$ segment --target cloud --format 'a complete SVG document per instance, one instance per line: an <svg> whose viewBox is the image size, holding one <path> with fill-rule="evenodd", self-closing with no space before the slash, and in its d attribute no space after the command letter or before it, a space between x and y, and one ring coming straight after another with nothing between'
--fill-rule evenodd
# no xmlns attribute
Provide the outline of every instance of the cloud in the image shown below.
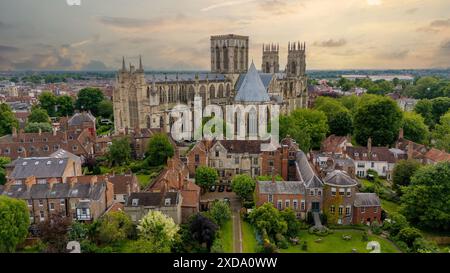
<svg viewBox="0 0 450 273"><path fill-rule="evenodd" d="M335 40L333 39L329 39L329 40L317 42L317 41L313 43L314 46L323 47L341 47L346 45L347 43L348 42L344 39Z"/></svg>
<svg viewBox="0 0 450 273"><path fill-rule="evenodd" d="M233 6L237 5L241 5L252 2L254 2L257 0L242 0L238 1L227 1L215 4L203 8L200 10L204 12L220 8Z"/></svg>
<svg viewBox="0 0 450 273"><path fill-rule="evenodd" d="M270 13L274 15L281 15L290 14L298 12L299 8L305 6L298 0L263 0L259 2L260 8L264 11Z"/></svg>
<svg viewBox="0 0 450 273"><path fill-rule="evenodd" d="M367 4L371 6L378 6L382 4L382 1L380 0L367 0Z"/></svg>
<svg viewBox="0 0 450 273"><path fill-rule="evenodd" d="M10 46L0 45L0 54L11 53L11 52L15 52L19 51L19 48Z"/></svg>
<svg viewBox="0 0 450 273"><path fill-rule="evenodd" d="M401 50L386 52L380 53L375 56L386 59L403 59L407 57L409 55L410 51L407 49L403 50Z"/></svg>
<svg viewBox="0 0 450 273"><path fill-rule="evenodd" d="M431 22L428 26L421 27L417 29L417 31L424 32L438 32L445 29L450 28L450 19L444 20L446 19L438 19L440 20L435 20Z"/></svg>
<svg viewBox="0 0 450 273"><path fill-rule="evenodd" d="M91 60L89 63L82 67L82 70L95 71L101 71L108 70L107 66L102 62L97 60Z"/></svg>
<svg viewBox="0 0 450 273"><path fill-rule="evenodd" d="M415 14L418 10L418 8L410 8L412 9L408 9L404 12L407 14Z"/></svg>

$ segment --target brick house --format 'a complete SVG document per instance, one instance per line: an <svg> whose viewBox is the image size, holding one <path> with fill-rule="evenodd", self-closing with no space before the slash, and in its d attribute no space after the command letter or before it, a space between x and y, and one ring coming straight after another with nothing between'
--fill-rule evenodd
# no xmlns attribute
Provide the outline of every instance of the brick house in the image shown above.
<svg viewBox="0 0 450 273"><path fill-rule="evenodd" d="M296 158L297 151L299 150L298 145L289 137L282 140L277 148L273 150L269 151L261 151L261 158L260 162L261 168L261 175L268 175L277 174L282 176L284 180L288 180L290 175L295 172L294 165Z"/></svg>
<svg viewBox="0 0 450 273"><path fill-rule="evenodd" d="M2 194L10 197L24 200L27 204L30 212L30 223L37 223L49 220L52 215L62 215L66 217L71 217L73 220L91 222L97 219L112 205L113 185L106 180L97 180L97 177L92 176L87 183L76 180L80 177L72 177L65 183L53 179L45 182L39 181L34 177L30 177L20 184L9 182L4 186Z"/></svg>
<svg viewBox="0 0 450 273"><path fill-rule="evenodd" d="M129 173L131 174L127 174L119 175L113 174L107 175L107 177L108 181L112 183L114 186L114 201L117 202L122 203L126 203L127 200L130 194L134 192L139 192L140 190L138 180L135 174Z"/></svg>
<svg viewBox="0 0 450 273"><path fill-rule="evenodd" d="M342 155L346 152L346 148L352 146L351 142L351 138L348 136L337 136L333 134L329 136L321 143L321 147L320 152L329 155L334 154L338 154Z"/></svg>
<svg viewBox="0 0 450 273"><path fill-rule="evenodd" d="M200 211L200 198L201 188L188 179L189 173L187 166L177 157L168 158L167 167L163 169L159 175L154 179L146 191L151 192L179 192L181 196L181 222L185 223L193 215Z"/></svg>
<svg viewBox="0 0 450 273"><path fill-rule="evenodd" d="M353 217L353 224L366 224L370 225L372 222L376 222L381 223L381 209L382 211L380 199L378 197L375 193L356 193L354 204Z"/></svg>
<svg viewBox="0 0 450 273"><path fill-rule="evenodd" d="M326 212L329 217L329 221L339 224L345 224L345 225L353 223L352 215L353 206L355 199L358 182L343 171L335 170L327 175L324 179L324 205L328 211Z"/></svg>
<svg viewBox="0 0 450 273"><path fill-rule="evenodd" d="M181 194L178 192L140 192L138 193L132 193L124 207L124 212L129 215L133 222L137 223L150 211L160 211L167 216L172 218L176 224L181 224L182 220L182 212L181 208L182 198Z"/></svg>

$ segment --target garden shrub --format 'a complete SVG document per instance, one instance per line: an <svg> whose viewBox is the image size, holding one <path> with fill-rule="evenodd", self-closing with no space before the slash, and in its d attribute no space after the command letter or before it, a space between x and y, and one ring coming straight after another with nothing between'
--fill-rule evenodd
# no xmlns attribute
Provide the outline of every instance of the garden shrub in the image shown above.
<svg viewBox="0 0 450 273"><path fill-rule="evenodd" d="M285 237L282 234L278 233L277 233L275 237L276 241L276 243L279 248L286 249L289 247L289 244Z"/></svg>
<svg viewBox="0 0 450 273"><path fill-rule="evenodd" d="M369 240L368 233L367 231L364 231L362 235L362 240L363 242L367 242Z"/></svg>
<svg viewBox="0 0 450 273"><path fill-rule="evenodd" d="M211 247L211 253L224 253L223 246L223 242L221 238L216 238L213 243Z"/></svg>
<svg viewBox="0 0 450 273"><path fill-rule="evenodd" d="M307 251L308 250L308 246L307 241L303 241L301 245L301 249L304 251Z"/></svg>
<svg viewBox="0 0 450 273"><path fill-rule="evenodd" d="M382 232L382 230L379 223L377 221L373 221L375 222L372 222L371 227L370 227L372 232L377 235L380 235Z"/></svg>

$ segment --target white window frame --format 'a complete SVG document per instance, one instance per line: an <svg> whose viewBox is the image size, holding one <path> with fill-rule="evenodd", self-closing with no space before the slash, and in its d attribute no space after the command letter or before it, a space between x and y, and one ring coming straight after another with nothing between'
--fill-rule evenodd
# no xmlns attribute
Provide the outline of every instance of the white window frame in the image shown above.
<svg viewBox="0 0 450 273"><path fill-rule="evenodd" d="M268 194L268 202L273 203L273 195L272 194Z"/></svg>

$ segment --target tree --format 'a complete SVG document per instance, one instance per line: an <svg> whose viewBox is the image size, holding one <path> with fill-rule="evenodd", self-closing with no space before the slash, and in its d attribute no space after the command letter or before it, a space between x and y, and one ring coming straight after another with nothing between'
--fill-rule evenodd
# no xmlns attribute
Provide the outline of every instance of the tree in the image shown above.
<svg viewBox="0 0 450 273"><path fill-rule="evenodd" d="M236 175L233 179L231 185L233 192L235 192L238 196L244 200L250 200L252 199L252 195L255 189L256 184L254 180L250 176L243 174L239 175Z"/></svg>
<svg viewBox="0 0 450 273"><path fill-rule="evenodd" d="M403 213L408 220L414 224L427 228L438 230L450 230L450 198L450 162L443 162L437 164L423 167L416 172L411 179L411 185L403 189L402 204L402 209Z"/></svg>
<svg viewBox="0 0 450 273"><path fill-rule="evenodd" d="M63 96L58 96L56 99L56 106L57 110L56 114L58 117L65 116L72 116L74 112L74 103L73 98L67 95L61 95Z"/></svg>
<svg viewBox="0 0 450 273"><path fill-rule="evenodd" d="M108 119L112 119L113 115L113 104L111 101L107 100L104 100L100 102L98 106L98 114L102 117Z"/></svg>
<svg viewBox="0 0 450 273"><path fill-rule="evenodd" d="M79 110L85 111L89 111L95 116L97 116L99 112L99 107L100 103L104 100L104 96L101 90L97 88L84 88L79 91L76 102L75 103L75 108Z"/></svg>
<svg viewBox="0 0 450 273"><path fill-rule="evenodd" d="M295 212L291 208L287 208L280 212L281 217L287 224L287 230L286 234L290 237L297 237L300 230L300 223Z"/></svg>
<svg viewBox="0 0 450 273"><path fill-rule="evenodd" d="M414 112L418 113L419 114L424 118L425 124L431 128L435 127L434 126L434 120L432 112L433 105L431 101L432 100L425 99L423 99L418 101L414 108Z"/></svg>
<svg viewBox="0 0 450 273"><path fill-rule="evenodd" d="M189 230L190 230L192 238L197 241L201 244L206 244L207 249L210 250L215 238L216 233L218 229L218 226L208 218L199 213L194 215L192 221L191 221Z"/></svg>
<svg viewBox="0 0 450 273"><path fill-rule="evenodd" d="M385 146L394 143L398 135L402 120L402 113L395 101L387 97L375 96L377 97L367 97L367 99L363 98L355 113L354 120L354 135L357 142L361 145L366 145L369 137L372 138L372 142L374 146Z"/></svg>
<svg viewBox="0 0 450 273"><path fill-rule="evenodd" d="M352 96L344 96L339 99L342 105L348 109L351 113L354 113L361 99L362 98L355 95L350 95Z"/></svg>
<svg viewBox="0 0 450 273"><path fill-rule="evenodd" d="M129 216L122 211L117 212L110 212L103 216L99 221L99 225L97 231L97 238L100 243L107 244L116 243L125 240L132 233L133 225Z"/></svg>
<svg viewBox="0 0 450 273"><path fill-rule="evenodd" d="M28 233L28 229L30 221L29 218L29 212L28 208L26 204L23 200L15 199L0 195L0 253L11 252L15 252L16 246L24 241Z"/></svg>
<svg viewBox="0 0 450 273"><path fill-rule="evenodd" d="M433 118L435 123L438 123L441 117L442 116L450 110L450 98L444 97L439 97L431 100L432 104L432 112Z"/></svg>
<svg viewBox="0 0 450 273"><path fill-rule="evenodd" d="M7 157L0 157L0 185L4 185L6 182L6 175L5 166L11 162L11 159Z"/></svg>
<svg viewBox="0 0 450 273"><path fill-rule="evenodd" d="M433 132L433 137L436 142L435 144L437 148L445 150L450 153L450 110L448 113L442 116L439 123L435 126L435 130Z"/></svg>
<svg viewBox="0 0 450 273"><path fill-rule="evenodd" d="M195 183L202 188L205 189L214 185L215 185L216 182L218 178L218 174L216 169L210 167L204 166L199 166L195 171Z"/></svg>
<svg viewBox="0 0 450 273"><path fill-rule="evenodd" d="M151 242L154 248L152 252L166 253L170 252L170 249L173 243L178 232L179 228L174 222L172 218L165 216L162 212L158 211L149 211L147 215L142 218L137 228L139 236L139 240L144 241Z"/></svg>
<svg viewBox="0 0 450 273"><path fill-rule="evenodd" d="M162 133L158 133L153 135L150 139L148 143L147 150L147 161L150 166L158 166L166 164L168 158L172 157L174 154L174 148L166 135Z"/></svg>
<svg viewBox="0 0 450 273"><path fill-rule="evenodd" d="M325 113L327 117L329 129L329 133L341 136L346 136L352 132L352 118L349 110L342 105L339 100L331 98L325 97L319 97L315 102L315 109L321 111Z"/></svg>
<svg viewBox="0 0 450 273"><path fill-rule="evenodd" d="M114 139L113 138L112 143L109 147L108 154L109 161L111 165L115 165L117 166L124 165L128 164L131 159L131 145L128 137L121 137L123 138Z"/></svg>
<svg viewBox="0 0 450 273"><path fill-rule="evenodd" d="M282 138L288 135L295 139L303 151L308 151L312 148L320 148L321 143L325 138L328 131L327 117L322 111L307 109L296 109L288 116L280 116L280 137Z"/></svg>
<svg viewBox="0 0 450 273"><path fill-rule="evenodd" d="M71 218L55 214L53 215L47 220L38 224L39 234L41 239L47 246L47 252L54 253L62 253L66 252L66 248L68 240L68 236L69 228L71 225Z"/></svg>
<svg viewBox="0 0 450 273"><path fill-rule="evenodd" d="M270 236L274 237L277 233L284 234L287 232L288 228L287 222L282 218L280 212L274 207L272 203L266 203L261 206L253 210L249 215L250 222L261 232L266 232Z"/></svg>
<svg viewBox="0 0 450 273"><path fill-rule="evenodd" d="M26 133L38 133L41 129L41 132L52 132L52 125L46 122L31 122L26 125L25 130Z"/></svg>
<svg viewBox="0 0 450 273"><path fill-rule="evenodd" d="M421 238L422 238L422 234L421 234L420 230L417 229L412 227L408 227L404 228L399 232L397 237L398 237L399 240L405 242L410 248L413 247L413 244L416 239Z"/></svg>
<svg viewBox="0 0 450 273"><path fill-rule="evenodd" d="M57 98L52 92L48 91L44 91L38 96L39 105L42 109L46 110L47 114L53 117L54 116L56 116L56 112Z"/></svg>
<svg viewBox="0 0 450 273"><path fill-rule="evenodd" d="M50 118L45 109L40 108L36 108L32 110L28 118L28 123L50 123Z"/></svg>
<svg viewBox="0 0 450 273"><path fill-rule="evenodd" d="M3 103L1 104L0 105L0 136L7 135L5 134L9 134L12 132L12 128L18 128L19 124L14 114L8 104Z"/></svg>
<svg viewBox="0 0 450 273"><path fill-rule="evenodd" d="M425 123L424 118L420 115L416 113L412 112L403 112L403 122L402 127L404 131L404 136L405 138L414 142L424 144L428 143L429 135L429 131L428 127Z"/></svg>
<svg viewBox="0 0 450 273"><path fill-rule="evenodd" d="M393 172L393 183L394 187L398 193L401 193L401 187L405 187L410 185L411 181L411 178L414 174L421 166L417 161L413 160L400 160L395 166Z"/></svg>
<svg viewBox="0 0 450 273"><path fill-rule="evenodd" d="M216 223L220 226L221 226L227 221L231 219L231 210L229 205L226 201L216 200L212 205L208 213L215 222Z"/></svg>

